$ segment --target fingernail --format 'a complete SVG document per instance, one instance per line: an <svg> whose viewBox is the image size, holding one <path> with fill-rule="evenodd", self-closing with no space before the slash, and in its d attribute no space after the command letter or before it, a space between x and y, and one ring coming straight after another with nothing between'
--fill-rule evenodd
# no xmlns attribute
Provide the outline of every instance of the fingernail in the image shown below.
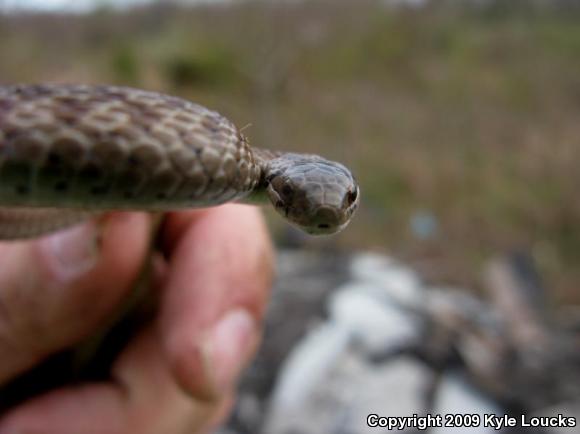
<svg viewBox="0 0 580 434"><path fill-rule="evenodd" d="M258 333L254 319L248 312L242 309L236 309L223 317L211 330L206 337L202 349L209 375L217 392L222 393L230 389L254 352L258 341Z"/></svg>
<svg viewBox="0 0 580 434"><path fill-rule="evenodd" d="M89 271L96 264L99 254L99 231L96 223L92 221L69 229L60 231L52 235L45 237L40 241L41 247L46 255L53 271L60 280L65 281L72 280Z"/></svg>

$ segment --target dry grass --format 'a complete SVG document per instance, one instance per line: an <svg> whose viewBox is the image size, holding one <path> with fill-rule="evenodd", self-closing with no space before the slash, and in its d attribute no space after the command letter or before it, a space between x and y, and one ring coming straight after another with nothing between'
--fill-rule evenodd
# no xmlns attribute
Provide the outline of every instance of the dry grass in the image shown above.
<svg viewBox="0 0 580 434"><path fill-rule="evenodd" d="M54 16L2 17L0 23L0 82L49 80L117 83L173 92L220 110L241 125L254 125L246 131L256 145L319 152L350 164L361 181L364 203L356 221L337 241L344 246L380 248L428 265L433 277L444 281L475 282L484 259L499 251L517 248L533 252L558 300L577 301L580 254L580 170L580 30L577 11L540 11L527 8L472 10L435 6L423 11L385 9L370 1L324 1L279 4L255 1L231 7L203 7L182 10L165 4L117 15L105 10L86 17ZM439 229L430 239L418 239L409 228L410 218L418 212L434 215Z"/></svg>

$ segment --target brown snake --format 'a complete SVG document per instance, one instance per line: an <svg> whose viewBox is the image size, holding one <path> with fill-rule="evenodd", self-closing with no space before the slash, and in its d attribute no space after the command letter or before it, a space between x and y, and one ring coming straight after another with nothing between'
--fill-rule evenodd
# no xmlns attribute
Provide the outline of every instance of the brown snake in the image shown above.
<svg viewBox="0 0 580 434"><path fill-rule="evenodd" d="M358 205L358 187L352 175L343 165L312 155L275 152L250 147L247 140L232 123L218 113L179 98L124 87L71 85L25 85L0 87L0 239L32 237L75 223L96 212L117 209L166 210L193 207L211 206L231 201L259 202L268 197L276 209L289 221L310 233L333 233L345 227Z"/></svg>
<svg viewBox="0 0 580 434"><path fill-rule="evenodd" d="M74 85L21 85L17 86L0 86L0 240L28 238L51 232L108 210L141 210L162 211L193 207L206 207L233 201L260 203L269 200L288 221L313 234L336 233L347 225L359 203L359 188L351 173L342 165L314 155L275 152L250 147L247 140L231 122L214 111L176 97L124 87ZM0 389L0 410L58 383L61 374L72 370L70 359L57 359L56 365L41 367ZM104 331L115 339L120 333L118 328ZM111 341L107 339L98 343L105 347Z"/></svg>

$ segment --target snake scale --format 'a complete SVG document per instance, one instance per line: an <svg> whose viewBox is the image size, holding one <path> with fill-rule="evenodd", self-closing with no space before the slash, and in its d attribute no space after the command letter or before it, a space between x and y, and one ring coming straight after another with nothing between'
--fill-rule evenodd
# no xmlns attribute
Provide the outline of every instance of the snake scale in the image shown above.
<svg viewBox="0 0 580 434"><path fill-rule="evenodd" d="M160 211L212 206L232 201L255 203L270 202L286 220L311 234L328 234L337 232L348 224L359 203L359 188L353 176L344 165L313 155L279 152L253 148L233 123L217 113L197 104L172 96L125 87L78 85L41 84L31 85L0 86L0 240L29 238L52 232L109 210L139 210ZM33 394L53 386L67 371L77 349L73 347L73 357L64 359L59 355L0 389L0 409L8 407ZM107 333L115 339L127 331L113 326ZM116 325L131 317L130 311Z"/></svg>

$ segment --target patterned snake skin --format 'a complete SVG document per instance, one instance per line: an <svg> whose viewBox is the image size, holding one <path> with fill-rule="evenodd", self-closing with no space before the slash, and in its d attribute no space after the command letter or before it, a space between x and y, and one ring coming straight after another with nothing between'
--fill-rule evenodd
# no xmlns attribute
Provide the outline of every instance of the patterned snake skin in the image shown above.
<svg viewBox="0 0 580 434"><path fill-rule="evenodd" d="M277 210L292 223L311 233L333 233L345 227L358 205L358 187L352 175L343 165L312 155L273 152L251 148L247 140L231 122L217 113L199 105L171 96L124 87L71 85L25 85L0 87L0 240L36 236L76 222L95 212L113 209L164 210L215 205L231 201L259 202L268 197Z"/></svg>

